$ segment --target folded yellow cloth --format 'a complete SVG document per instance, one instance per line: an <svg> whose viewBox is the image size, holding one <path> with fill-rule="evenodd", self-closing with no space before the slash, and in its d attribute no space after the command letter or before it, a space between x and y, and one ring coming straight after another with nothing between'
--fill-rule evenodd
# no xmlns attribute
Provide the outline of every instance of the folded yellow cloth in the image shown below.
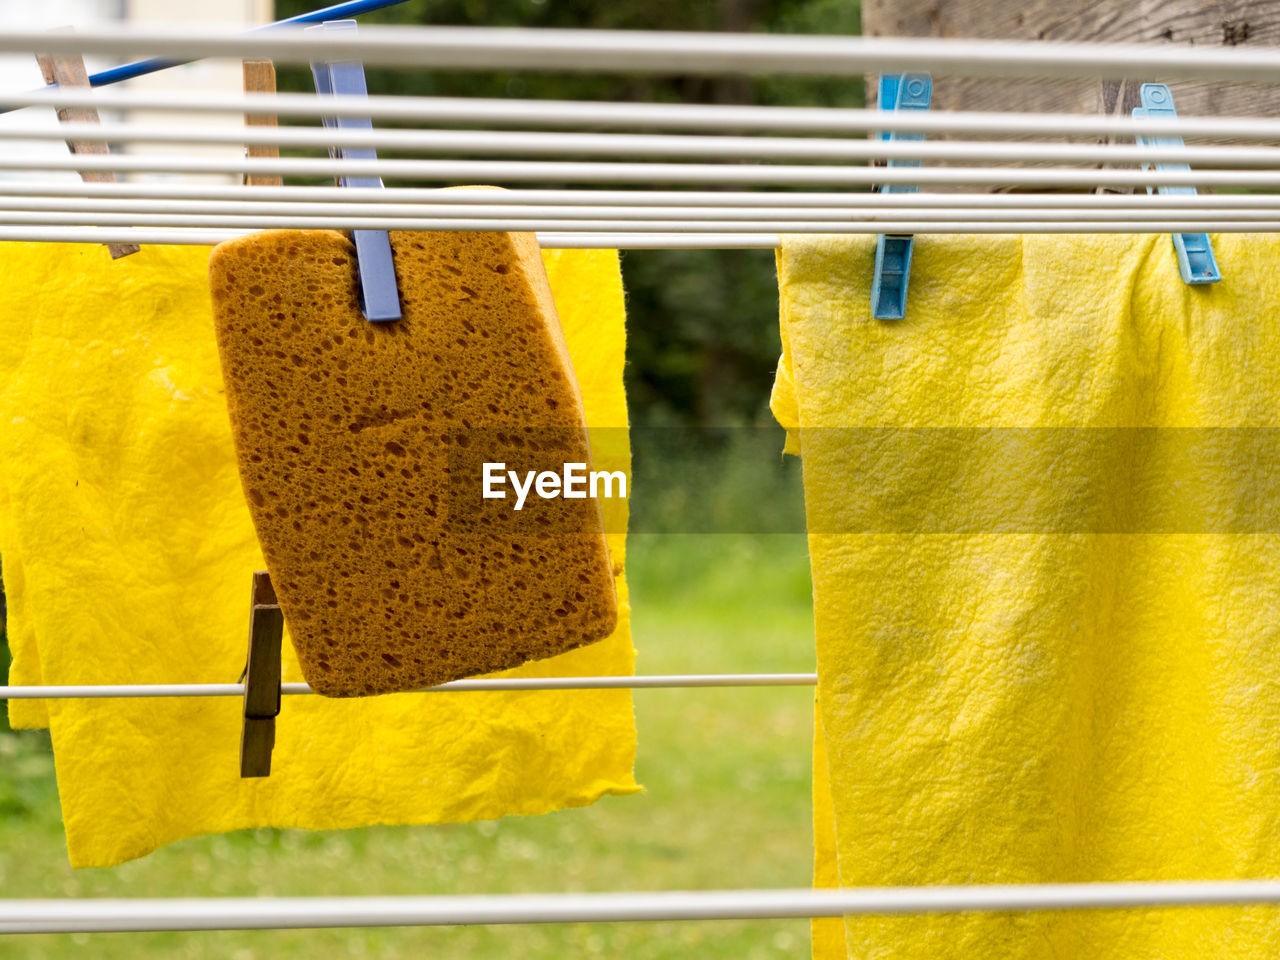
<svg viewBox="0 0 1280 960"><path fill-rule="evenodd" d="M263 566L237 473L214 336L207 280L208 249L144 246L141 253L113 262L102 245L0 244L0 264L10 281L0 293L0 506L0 539L15 684L235 682L245 661L251 572ZM113 865L185 836L259 826L335 828L377 823L431 823L540 813L633 792L634 716L628 691L398 695L354 700L284 697L270 779L239 779L240 698L86 700L9 703L15 726L50 725L70 860L76 866ZM590 423L609 439L591 452L600 469L629 469L623 384L624 308L617 254L611 251L548 251L544 256ZM630 674L634 664L622 567L625 535L610 538L620 600L618 631L606 641L510 672L522 676ZM603 502L609 529L625 530L625 500ZM285 680L302 680L290 644L285 644Z"/></svg>
<svg viewBox="0 0 1280 960"><path fill-rule="evenodd" d="M820 710L815 785L816 883L846 886L1280 877L1280 547L1272 432L1280 423L1280 237L1229 235L1214 238L1225 280L1207 288L1182 283L1168 236L917 237L906 320L880 323L868 315L875 238L785 238L778 260L784 349L772 405L803 465L814 586ZM1273 908L1225 908L846 918L843 932L817 923L814 954L820 958L1124 960L1280 956L1280 928Z"/></svg>

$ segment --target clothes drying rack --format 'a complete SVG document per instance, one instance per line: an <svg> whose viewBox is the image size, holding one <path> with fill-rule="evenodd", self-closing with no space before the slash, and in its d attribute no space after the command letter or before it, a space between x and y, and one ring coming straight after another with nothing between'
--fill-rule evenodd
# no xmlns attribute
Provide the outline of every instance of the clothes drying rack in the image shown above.
<svg viewBox="0 0 1280 960"><path fill-rule="evenodd" d="M0 171L108 171L166 177L106 183L0 178L0 240L206 245L261 228L536 231L543 247L668 248L776 248L781 234L1280 232L1280 119L1249 117L1148 117L511 100L443 97L172 93L53 87L0 93L0 111L56 106L130 112L126 122L0 125L0 142L28 139L288 147L292 149L387 149L412 158L349 159L314 156L221 158L114 153L31 159L0 151ZM0 53L258 59L297 63L352 60L410 69L682 74L855 76L926 71L935 76L1080 78L1161 82L1280 83L1280 57L1264 49L832 37L434 27L367 27L355 34L307 33L292 27L248 33L182 28L98 27L73 33L7 29L0 36ZM830 917L847 915L1280 903L1280 880L1241 880L540 895L271 898L0 900L0 933L140 931ZM481 696L485 691L814 685L813 673L461 680L428 690ZM2 698L242 696L243 684L110 685L0 687ZM196 183L175 176L213 173L311 177L358 176L420 181L426 186L352 187ZM311 125L211 127L197 121L211 114L272 115L299 119ZM402 125L392 129L337 129L314 123L324 117L367 117ZM136 118L155 110L184 112L190 123L158 126ZM436 188L478 181L505 186L503 191ZM927 188L925 192L865 192L872 185ZM281 684L283 694L310 694L305 684ZM1187 186L1255 191L1197 194ZM866 137L886 129L923 138Z"/></svg>

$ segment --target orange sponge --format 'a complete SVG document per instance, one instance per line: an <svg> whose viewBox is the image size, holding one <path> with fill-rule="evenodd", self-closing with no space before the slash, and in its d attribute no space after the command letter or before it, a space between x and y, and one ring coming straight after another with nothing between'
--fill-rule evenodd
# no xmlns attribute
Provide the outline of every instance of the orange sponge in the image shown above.
<svg viewBox="0 0 1280 960"><path fill-rule="evenodd" d="M608 636L616 625L617 603L598 502L589 497L538 502L536 508L515 512L508 501L482 501L479 461L590 463L582 404L536 241L531 234L392 232L391 237L403 310L401 321L369 324L359 311L354 250L346 235L331 231L269 231L227 241L214 249L209 268L217 336L244 492L305 678L322 695L349 696L401 691L494 671L555 655Z"/></svg>

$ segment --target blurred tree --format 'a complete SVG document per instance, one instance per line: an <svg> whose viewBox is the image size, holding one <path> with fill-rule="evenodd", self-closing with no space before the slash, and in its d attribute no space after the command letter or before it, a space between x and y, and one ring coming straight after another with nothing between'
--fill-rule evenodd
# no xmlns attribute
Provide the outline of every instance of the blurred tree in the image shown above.
<svg viewBox="0 0 1280 960"><path fill-rule="evenodd" d="M776 282L772 253L765 251L629 251L622 258L628 297L629 342L628 385L633 417L638 423L728 425L763 420L778 351ZM413 0L360 19L366 23L701 31L859 34L860 5L852 0ZM427 63L417 70L368 70L370 93L556 99L860 106L864 103L863 83L855 78L652 76L494 71L490 73L435 71ZM285 67L279 73L280 89L311 90L308 71ZM317 0L277 0L277 16L284 17L315 8Z"/></svg>

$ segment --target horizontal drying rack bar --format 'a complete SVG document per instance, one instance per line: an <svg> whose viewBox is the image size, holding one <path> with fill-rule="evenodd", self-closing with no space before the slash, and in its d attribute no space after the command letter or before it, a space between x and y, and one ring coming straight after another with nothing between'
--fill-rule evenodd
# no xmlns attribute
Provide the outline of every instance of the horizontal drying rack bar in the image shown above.
<svg viewBox="0 0 1280 960"><path fill-rule="evenodd" d="M739 687L812 686L818 681L815 673L759 673L755 674L715 674L522 678L493 678L458 680L412 693L492 692ZM0 699L77 699L242 696L245 688L243 683L179 684L53 685L0 686ZM280 683L281 694L290 695L313 694L307 683Z"/></svg>
<svg viewBox="0 0 1280 960"><path fill-rule="evenodd" d="M109 142L220 145L278 145L282 147L374 148L437 154L518 155L534 157L579 155L592 157L718 160L891 160L914 159L948 162L973 161L1095 164L1185 163L1224 168L1272 169L1280 165L1280 148L1272 146L1166 145L995 142L985 141L903 140L668 134L594 133L496 130L390 129L329 129L308 127L200 126L70 123L54 128L38 123L0 125L0 140L96 140ZM362 161L380 166L400 161Z"/></svg>
<svg viewBox="0 0 1280 960"><path fill-rule="evenodd" d="M176 199L193 201L308 202L390 205L417 203L439 206L488 207L515 205L534 207L603 205L645 207L664 205L686 205L690 208L780 207L790 209L915 208L942 209L965 207L1032 209L1183 209L1210 208L1226 210L1280 209L1280 193L1233 194L891 193L652 190L560 189L486 189L414 187L251 186L162 182L40 182L0 180L0 197L30 197L41 203L55 197L82 197L93 202L114 199ZM13 200L4 200L7 209L20 209Z"/></svg>
<svg viewBox="0 0 1280 960"><path fill-rule="evenodd" d="M511 125L540 128L589 127L698 130L721 129L788 132L869 133L887 127L883 111L859 108L580 101L371 95L367 98L306 93L246 94L141 92L69 88L0 93L0 108L69 106L105 110L146 110L183 113L272 114L303 117L346 116L385 120L419 120L468 126ZM1261 141L1280 140L1280 118L1246 116L1150 118L1052 113L973 111L895 112L892 124L894 131L958 134L1133 137L1138 134Z"/></svg>
<svg viewBox="0 0 1280 960"><path fill-rule="evenodd" d="M871 223L904 219L947 220L1031 221L1130 220L1169 221L1194 219L1255 221L1280 219L1280 207L1264 203L1254 209L1208 204L1180 207L1142 204L1126 207L1091 205L1092 209L1043 208L1036 206L945 206L933 210L880 205L833 207L733 207L588 205L494 205L351 203L197 200L113 199L62 197L14 197L5 202L0 215L40 213L63 216L81 213L91 216L101 214L188 216L325 218L349 225L376 218L394 230L400 220L428 225L453 221L506 223L521 220L568 221L621 219L639 224L675 219L693 224L702 221L773 221L783 225L791 221L822 221L814 225L829 229L860 221ZM32 218L25 216L13 222L28 222ZM1213 195L1196 199L1213 200Z"/></svg>
<svg viewBox="0 0 1280 960"><path fill-rule="evenodd" d="M111 227L218 227L250 229L325 229L441 231L558 231L566 233L751 234L769 230L781 233L851 234L976 233L1086 233L1272 232L1280 230L1280 218L1275 210L1225 219L1221 214L1205 216L1031 218L1024 216L982 218L964 217L869 217L814 221L750 221L720 220L709 222L673 220L650 221L637 218L594 220L575 219L453 218L326 216L284 216L259 214L95 213L0 210L0 225Z"/></svg>
<svg viewBox="0 0 1280 960"><path fill-rule="evenodd" d="M872 133L890 126L883 111L860 108L581 101L372 95L367 98L289 92L272 94L174 93L66 88L0 93L0 108L68 106L105 110L155 110L180 113L272 114L303 117L345 116L385 120L419 120L469 126L511 125L537 128L588 127L698 130L719 129L785 132ZM895 111L891 126L895 131L952 134L1134 137L1139 134L1199 138L1225 138L1256 141L1280 140L1280 118L1251 116L1147 118L1107 115L979 111Z"/></svg>
<svg viewBox="0 0 1280 960"><path fill-rule="evenodd" d="M772 249L779 247L780 239L777 234L674 234L602 233L596 234L538 233L540 247L547 249ZM27 241L81 243L127 243L169 245L214 245L245 234L243 230L215 230L115 227L0 227L0 241ZM1002 232L1017 232L1006 227Z"/></svg>
<svg viewBox="0 0 1280 960"><path fill-rule="evenodd" d="M574 233L538 232L536 237L542 249L595 249L616 250L777 249L783 240L778 233L656 233L628 232ZM858 230L826 230L822 233L856 233L873 234L891 232L985 234L1148 233L1199 232L1280 232L1280 223L1239 223L1229 224L1190 222L1163 224L1132 224L1060 223L1046 224L974 223L945 225L917 223L883 224ZM211 246L244 235L244 230L189 229L179 228L0 226L0 241L26 241L72 243L121 243ZM490 224L483 229L496 230L504 228Z"/></svg>
<svg viewBox="0 0 1280 960"><path fill-rule="evenodd" d="M603 161L383 159L359 160L312 157L207 157L187 155L85 155L42 157L37 161L27 155L0 155L0 171L25 171L37 166L44 171L92 172L284 175L314 177L376 177L458 181L471 177L494 183L529 181L628 183L647 186L660 183L864 187L878 184L951 186L956 185L1063 187L1215 186L1220 187L1280 187L1280 168L1235 170L1213 169L1089 169L1077 167L933 167L889 168L861 165L776 164L735 164Z"/></svg>
<svg viewBox="0 0 1280 960"><path fill-rule="evenodd" d="M308 898L0 899L0 934L174 931L363 927L785 919L869 915L1211 906L1280 903L1280 880L1238 880L1174 882L1121 882L756 890L478 895L319 897Z"/></svg>
<svg viewBox="0 0 1280 960"><path fill-rule="evenodd" d="M1159 81L1275 82L1280 79L1280 62L1267 47L1221 47L1121 43L1111 44L806 35L430 26L362 26L358 33L307 32L305 28L281 26L268 32L244 33L218 25L148 26L99 25L70 34L8 27L0 36L0 53L96 54L109 56L154 55L186 60L210 57L267 58L283 62L361 60L366 65L402 66L425 70L545 70L560 73L667 73L700 75L749 74L859 76L870 73L927 71L936 76L1101 78Z"/></svg>

